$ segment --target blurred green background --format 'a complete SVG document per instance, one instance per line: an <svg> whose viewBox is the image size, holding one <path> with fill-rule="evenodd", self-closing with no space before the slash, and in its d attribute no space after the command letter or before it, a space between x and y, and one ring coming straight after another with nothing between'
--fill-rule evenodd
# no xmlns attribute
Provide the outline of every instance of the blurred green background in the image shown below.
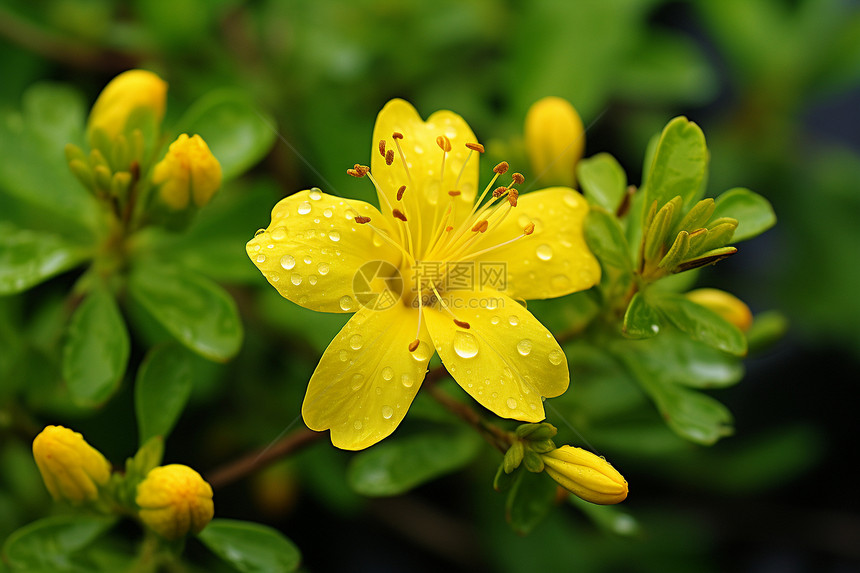
<svg viewBox="0 0 860 573"><path fill-rule="evenodd" d="M672 117L683 114L703 127L711 154L709 192L746 186L770 199L778 216L777 228L742 246L738 255L701 274L700 283L731 290L757 312L779 309L791 325L782 342L749 358L743 383L718 394L736 416L736 434L709 449L631 434L581 432L605 450L632 486L625 508L639 520L642 533L629 539L604 532L575 512L556 511L528 537L518 537L504 524L503 496L491 491L491 463L440 479L401 497L367 500L350 491L343 475L349 456L321 441L294 458L216 492L216 515L266 522L280 529L302 549L306 569L316 571L751 571L860 571L860 520L849 453L855 451L860 345L860 2L845 0L725 0L714 2L639 0L493 2L489 0L296 1L182 0L1 0L0 10L0 109L17 110L28 87L43 81L68 83L88 106L113 75L138 66L156 71L169 83L168 125L202 95L229 87L241 91L275 121L280 140L249 174L227 184L196 224L180 260L228 287L240 307L247 335L240 355L226 366L200 362L201 380L167 447L167 457L206 471L272 440L297 417L305 386L321 352L344 321L343 316L309 315L282 300L247 259L243 247L280 197L317 185L327 192L371 200L370 184L346 176L345 168L368 161L375 113L392 97L407 98L424 114L449 108L464 116L488 150L488 162L505 158L528 176L521 125L529 105L542 96L558 95L572 101L588 127L586 153L612 152L637 183L646 142ZM114 461L131 454L135 443L131 383L97 412L73 412L40 399L39 384L48 384L53 373L48 367L30 375L26 406L40 422L70 424ZM3 409L0 432L0 537L49 511L50 503L22 440ZM60 301L75 279L67 275L23 295L0 299L2 353L6 361L20 339L37 340L58 318L35 301ZM574 375L602 365L569 353ZM131 364L139 364L145 343L136 339Z"/></svg>

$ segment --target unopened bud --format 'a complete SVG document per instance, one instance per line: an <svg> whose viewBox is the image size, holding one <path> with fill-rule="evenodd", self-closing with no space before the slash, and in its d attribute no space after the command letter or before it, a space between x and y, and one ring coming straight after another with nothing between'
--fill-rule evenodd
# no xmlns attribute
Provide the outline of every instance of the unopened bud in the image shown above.
<svg viewBox="0 0 860 573"><path fill-rule="evenodd" d="M167 84L157 74L144 70L130 70L120 74L110 81L100 94L92 108L87 125L87 134L92 146L95 131L102 131L110 141L123 132L130 117L138 110L151 111L156 123L160 124L165 113Z"/></svg>
<svg viewBox="0 0 860 573"><path fill-rule="evenodd" d="M152 179L153 185L160 185L159 196L166 205L175 210L181 210L187 208L190 197L198 208L206 205L221 185L222 173L220 164L211 152L203 139L198 134L191 137L183 133L171 144L165 157L154 168Z"/></svg>
<svg viewBox="0 0 860 573"><path fill-rule="evenodd" d="M585 142L585 134L582 122L574 107L567 101L558 97L545 97L532 105L527 114L525 122L525 133L526 147L531 163L534 176L549 184L573 185L576 164L582 156Z"/></svg>
<svg viewBox="0 0 860 573"><path fill-rule="evenodd" d="M742 301L730 293L716 289L704 288L688 292L685 296L690 300L714 312L730 323L745 332L750 328L753 320L752 314L748 306Z"/></svg>
<svg viewBox="0 0 860 573"><path fill-rule="evenodd" d="M605 459L583 449L565 445L551 452L541 455L547 474L560 485L578 497L595 504L616 504L626 499L628 492L628 483Z"/></svg>
<svg viewBox="0 0 860 573"><path fill-rule="evenodd" d="M33 441L33 455L48 491L55 500L66 500L76 504L88 501L95 501L99 495L99 487L104 486L109 480L112 467L102 454L87 443L81 434L61 426L47 426Z"/></svg>
<svg viewBox="0 0 860 573"><path fill-rule="evenodd" d="M214 514L213 494L211 486L197 472L185 465L172 464L153 468L137 488L136 504L140 507L139 515L143 523L161 536L168 540L180 539L189 533L199 533L211 520Z"/></svg>

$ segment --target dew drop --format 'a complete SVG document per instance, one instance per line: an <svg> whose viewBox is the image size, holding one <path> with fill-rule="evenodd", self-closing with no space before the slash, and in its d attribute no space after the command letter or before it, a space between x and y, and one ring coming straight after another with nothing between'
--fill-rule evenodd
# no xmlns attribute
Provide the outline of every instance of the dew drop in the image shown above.
<svg viewBox="0 0 860 573"><path fill-rule="evenodd" d="M256 237L265 232L265 231L266 230L261 228L257 230L254 235Z"/></svg>
<svg viewBox="0 0 860 573"><path fill-rule="evenodd" d="M519 324L518 317L515 315L511 315L508 319L509 324L512 326L516 326Z"/></svg>
<svg viewBox="0 0 860 573"><path fill-rule="evenodd" d="M338 355L340 360L344 362L347 361L349 354L346 350L340 350Z"/></svg>
<svg viewBox="0 0 860 573"><path fill-rule="evenodd" d="M359 334L355 334L350 338L349 343L350 347L354 350L358 350L362 347L363 341L363 337Z"/></svg>
<svg viewBox="0 0 860 573"><path fill-rule="evenodd" d="M392 418L394 411L390 406L386 405L382 407L382 414L383 418L387 420Z"/></svg>
<svg viewBox="0 0 860 573"><path fill-rule="evenodd" d="M364 377L361 373L356 373L352 375L351 383L351 387L353 391L357 391L361 388Z"/></svg>
<svg viewBox="0 0 860 573"><path fill-rule="evenodd" d="M513 398L508 398L506 402L507 407L511 409L515 409L517 407L517 403L515 399Z"/></svg>
<svg viewBox="0 0 860 573"><path fill-rule="evenodd" d="M295 260L293 256L289 255L284 255L280 260L280 265L286 270L292 269L295 265Z"/></svg>
<svg viewBox="0 0 860 573"><path fill-rule="evenodd" d="M547 244L543 244L536 248L536 254L538 258L544 261L548 261L552 258L553 254L552 248Z"/></svg>
<svg viewBox="0 0 860 573"><path fill-rule="evenodd" d="M420 341L418 346L415 351L412 352L413 359L417 361L422 362L429 360L432 355L432 350L429 345L422 341Z"/></svg>
<svg viewBox="0 0 860 573"><path fill-rule="evenodd" d="M491 319L491 324L495 325L499 324L500 320L499 316L493 316Z"/></svg>
<svg viewBox="0 0 860 573"><path fill-rule="evenodd" d="M333 216L333 212L332 210L327 208L323 212L324 217L329 218L330 218Z"/></svg>
<svg viewBox="0 0 860 573"><path fill-rule="evenodd" d="M286 238L287 230L283 227L277 227L271 234L271 238L276 241L281 241Z"/></svg>
<svg viewBox="0 0 860 573"><path fill-rule="evenodd" d="M315 275L310 275L308 278L308 280L309 284L313 286L317 284L318 280L318 277Z"/></svg>
<svg viewBox="0 0 860 573"><path fill-rule="evenodd" d="M351 297L347 295L344 296L339 299L339 305L342 310L347 311L351 310L353 307L353 302Z"/></svg>
<svg viewBox="0 0 860 573"><path fill-rule="evenodd" d="M256 252L260 251L261 247L258 243L257 245L254 245L253 249L255 253Z"/></svg>
<svg viewBox="0 0 860 573"><path fill-rule="evenodd" d="M517 345L517 350L522 356L526 356L530 354L533 345L531 340L527 339L522 339Z"/></svg>
<svg viewBox="0 0 860 573"><path fill-rule="evenodd" d="M320 263L317 268L319 274L325 276L323 275L329 274L328 273L330 269L329 265L325 263Z"/></svg>
<svg viewBox="0 0 860 573"><path fill-rule="evenodd" d="M548 357L551 364L556 365L561 364L564 358L563 353L559 350L555 349L550 352Z"/></svg>
<svg viewBox="0 0 860 573"><path fill-rule="evenodd" d="M394 370L390 367L386 367L382 370L381 374L384 380L389 381L393 378L394 374Z"/></svg>
<svg viewBox="0 0 860 573"><path fill-rule="evenodd" d="M403 386L407 388L411 388L414 384L414 380L413 376L409 373L403 373L401 376L401 382Z"/></svg>
<svg viewBox="0 0 860 573"><path fill-rule="evenodd" d="M307 255L303 257L303 262L306 264L311 264L312 262L312 258L308 255Z"/></svg>
<svg viewBox="0 0 860 573"><path fill-rule="evenodd" d="M470 333L459 331L457 331L454 338L453 345L456 354L462 358L472 358L478 354L478 344L476 338Z"/></svg>
<svg viewBox="0 0 860 573"><path fill-rule="evenodd" d="M322 194L319 188L314 188L310 190L309 195L308 195L310 199L316 201L322 199Z"/></svg>
<svg viewBox="0 0 860 573"><path fill-rule="evenodd" d="M262 254L261 254L256 257L256 262L259 263L264 263L266 260L266 256Z"/></svg>
<svg viewBox="0 0 860 573"><path fill-rule="evenodd" d="M340 233L337 231L331 231L328 235L330 240L334 242L338 242L340 239Z"/></svg>
<svg viewBox="0 0 860 573"><path fill-rule="evenodd" d="M354 429L359 430L362 428L362 424L361 421L356 420L353 425Z"/></svg>
<svg viewBox="0 0 860 573"><path fill-rule="evenodd" d="M297 210L299 214L303 215L307 214L311 212L312 208L311 204L308 201L304 201L299 205Z"/></svg>
<svg viewBox="0 0 860 573"><path fill-rule="evenodd" d="M302 276L298 273L292 273L290 279L292 283L293 284L297 286L301 284L302 282Z"/></svg>

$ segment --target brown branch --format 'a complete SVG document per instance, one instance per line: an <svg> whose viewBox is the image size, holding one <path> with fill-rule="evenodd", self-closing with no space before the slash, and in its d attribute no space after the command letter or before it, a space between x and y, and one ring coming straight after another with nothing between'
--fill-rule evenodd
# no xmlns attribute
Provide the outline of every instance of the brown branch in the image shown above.
<svg viewBox="0 0 860 573"><path fill-rule="evenodd" d="M241 457L211 471L206 474L206 479L214 489L219 489L263 468L283 457L291 454L315 442L327 434L302 428L289 434L271 446L252 452Z"/></svg>

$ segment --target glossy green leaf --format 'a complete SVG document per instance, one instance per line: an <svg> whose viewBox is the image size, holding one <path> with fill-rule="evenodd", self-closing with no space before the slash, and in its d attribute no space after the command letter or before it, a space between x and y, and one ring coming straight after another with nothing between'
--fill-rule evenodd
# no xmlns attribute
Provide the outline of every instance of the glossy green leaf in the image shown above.
<svg viewBox="0 0 860 573"><path fill-rule="evenodd" d="M641 291L634 295L625 313L622 329L622 333L628 338L637 339L649 338L655 336L660 330L661 322L659 314L656 310L645 297Z"/></svg>
<svg viewBox="0 0 860 573"><path fill-rule="evenodd" d="M558 487L556 483L547 475L520 470L516 479L508 494L505 508L507 521L513 530L522 535L530 533L547 515L552 506Z"/></svg>
<svg viewBox="0 0 860 573"><path fill-rule="evenodd" d="M238 352L243 338L243 330L235 303L228 293L206 278L180 268L147 264L136 267L129 278L129 294L153 318L185 346L207 358L225 362Z"/></svg>
<svg viewBox="0 0 860 573"><path fill-rule="evenodd" d="M629 255L629 248L622 229L614 215L600 208L594 208L589 211L585 224L585 237L589 247L604 266L608 265L627 273L633 273L633 263Z"/></svg>
<svg viewBox="0 0 860 573"><path fill-rule="evenodd" d="M683 117L677 117L668 123L662 133L645 184L645 203L646 207L656 200L659 208L676 196L680 196L686 206L700 198L703 193L707 170L708 156L704 135L699 126Z"/></svg>
<svg viewBox="0 0 860 573"><path fill-rule="evenodd" d="M74 554L83 549L105 532L116 522L116 518L112 517L73 514L48 517L34 522L12 533L3 545L3 558L14 570L29 571L80 572L88 571L85 565Z"/></svg>
<svg viewBox="0 0 860 573"><path fill-rule="evenodd" d="M736 327L712 311L691 301L682 295L671 293L655 293L649 300L659 311L663 318L694 339L726 352L739 356L745 355L747 351L747 341L743 333Z"/></svg>
<svg viewBox="0 0 860 573"><path fill-rule="evenodd" d="M75 267L91 256L90 250L81 246L67 243L61 236L47 233L17 229L10 225L0 224L0 295L7 295L24 291L56 275Z"/></svg>
<svg viewBox="0 0 860 573"><path fill-rule="evenodd" d="M270 527L255 523L228 519L213 519L198 536L201 542L222 559L243 573L286 573L297 570L301 560L300 552L292 542L278 531Z"/></svg>
<svg viewBox="0 0 860 573"><path fill-rule="evenodd" d="M614 157L607 153L600 153L580 161L577 165L577 179L589 203L602 207L611 213L615 213L627 191L627 178L623 169Z"/></svg>
<svg viewBox="0 0 860 573"><path fill-rule="evenodd" d="M135 408L138 426L139 440L142 444L152 437L159 436L167 438L182 413L190 396L197 367L200 359L179 344L166 344L151 350L140 367L135 384Z"/></svg>
<svg viewBox="0 0 860 573"><path fill-rule="evenodd" d="M198 134L202 137L220 163L225 180L236 177L260 161L270 150L277 135L274 118L259 110L255 106L243 92L228 90L212 91L196 102L188 111L176 127L176 133Z"/></svg>
<svg viewBox="0 0 860 573"><path fill-rule="evenodd" d="M716 200L716 208L712 216L713 219L724 217L730 217L738 220L738 226L733 235L733 242L738 242L752 238L762 233L775 225L776 217L771 205L764 197L744 188L734 188L723 193Z"/></svg>
<svg viewBox="0 0 860 573"><path fill-rule="evenodd" d="M435 478L461 468L476 456L482 443L479 437L471 432L436 431L399 438L390 438L373 447L354 456L348 469L347 478L351 487L359 493L368 496L385 496L398 495Z"/></svg>
<svg viewBox="0 0 860 573"><path fill-rule="evenodd" d="M126 370L130 349L130 340L125 322L111 293L102 288L98 288L88 294L72 315L63 349L62 374L72 398L80 405L98 405L108 399L117 389Z"/></svg>

